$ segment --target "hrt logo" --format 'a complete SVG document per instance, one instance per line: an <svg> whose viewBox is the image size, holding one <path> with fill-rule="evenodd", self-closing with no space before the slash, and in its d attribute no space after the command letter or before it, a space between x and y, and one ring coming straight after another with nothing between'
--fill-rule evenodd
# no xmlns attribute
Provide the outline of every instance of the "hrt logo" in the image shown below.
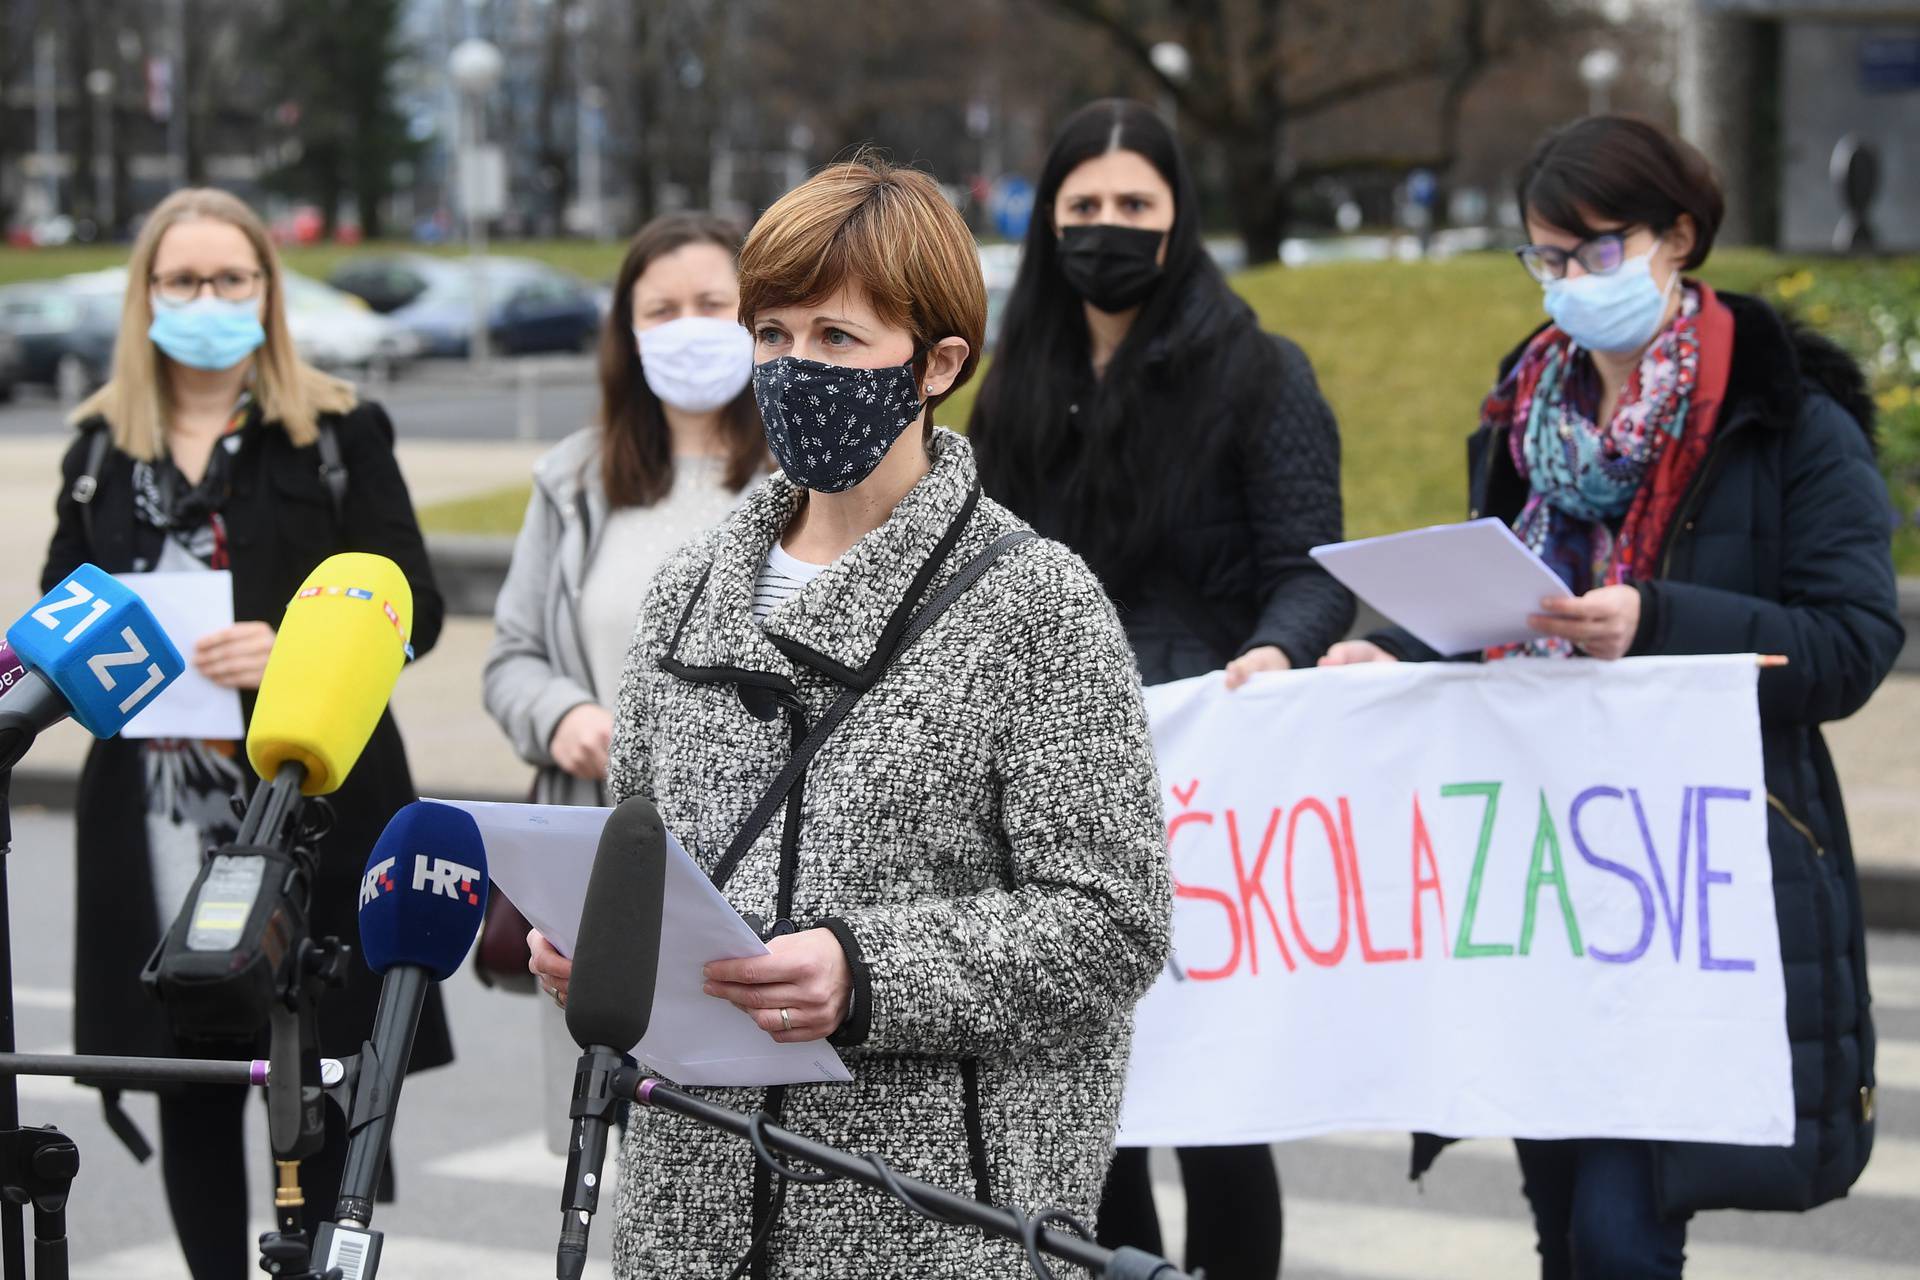
<svg viewBox="0 0 1920 1280"><path fill-rule="evenodd" d="M392 892L395 886L390 874L397 860L393 858L387 858L368 868L363 878L360 890L359 904L362 909L384 893Z"/></svg>
<svg viewBox="0 0 1920 1280"><path fill-rule="evenodd" d="M430 858L426 855L417 855L411 887L416 891L427 891L457 900L464 898L469 905L478 906L480 901L475 883L481 875L477 869L456 863L448 859Z"/></svg>

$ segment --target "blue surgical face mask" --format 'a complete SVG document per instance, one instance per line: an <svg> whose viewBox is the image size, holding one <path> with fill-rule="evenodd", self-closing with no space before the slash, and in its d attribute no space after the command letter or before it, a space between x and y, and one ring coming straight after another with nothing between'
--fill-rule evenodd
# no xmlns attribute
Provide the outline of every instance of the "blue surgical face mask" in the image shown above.
<svg viewBox="0 0 1920 1280"><path fill-rule="evenodd" d="M265 342L265 332L258 315L258 301L230 302L209 295L183 305L170 307L156 304L148 336L171 360L198 369L213 371L229 369L241 363Z"/></svg>
<svg viewBox="0 0 1920 1280"><path fill-rule="evenodd" d="M1544 308L1555 324L1583 349L1605 353L1627 353L1643 348L1658 333L1672 289L1680 277L1678 271L1672 272L1664 289L1653 282L1651 266L1653 251L1626 260L1611 273L1548 281L1544 287Z"/></svg>
<svg viewBox="0 0 1920 1280"><path fill-rule="evenodd" d="M770 449L790 481L815 492L838 493L853 487L869 477L905 429L918 419L922 408L912 362L878 368L858 368L781 356L755 366L753 384Z"/></svg>

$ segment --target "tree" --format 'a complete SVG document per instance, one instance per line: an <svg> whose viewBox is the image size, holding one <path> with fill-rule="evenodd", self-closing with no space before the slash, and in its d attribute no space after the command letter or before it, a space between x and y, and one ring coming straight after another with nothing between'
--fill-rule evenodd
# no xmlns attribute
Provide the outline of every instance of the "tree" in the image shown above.
<svg viewBox="0 0 1920 1280"><path fill-rule="evenodd" d="M1182 120L1218 144L1224 158L1230 206L1250 264L1274 261L1292 216L1292 192L1307 180L1385 163L1447 171L1459 155L1461 112L1466 96L1487 70L1555 20L1552 0L1153 0L1051 0L1057 9L1099 29L1176 103ZM1299 132L1369 101L1415 91L1425 100L1424 109L1395 111L1401 144L1383 149L1376 142L1347 154L1322 150L1307 164L1297 155ZM1155 63L1154 47L1164 40L1185 46L1188 70Z"/></svg>
<svg viewBox="0 0 1920 1280"><path fill-rule="evenodd" d="M400 35L403 0L280 0L265 47L273 64L273 82L281 96L275 115L288 133L287 159L271 177L276 188L309 198L321 209L328 235L334 231L339 210L349 193L353 198L362 232L370 239L380 235L382 206L394 189L394 167L418 152L397 104L394 77L396 66L406 54Z"/></svg>

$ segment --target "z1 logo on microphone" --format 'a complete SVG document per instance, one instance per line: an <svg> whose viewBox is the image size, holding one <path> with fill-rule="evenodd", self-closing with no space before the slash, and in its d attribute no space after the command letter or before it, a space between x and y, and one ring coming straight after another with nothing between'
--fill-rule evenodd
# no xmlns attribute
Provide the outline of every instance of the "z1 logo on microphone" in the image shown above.
<svg viewBox="0 0 1920 1280"><path fill-rule="evenodd" d="M137 594L92 564L81 565L7 631L7 641L25 667L38 672L59 690L82 726L97 737L111 737L185 669L183 660L157 620Z"/></svg>
<svg viewBox="0 0 1920 1280"><path fill-rule="evenodd" d="M477 884L481 877L480 870L447 859L415 854L411 883L412 890L446 897L457 902L464 900L468 906L479 906L480 900ZM392 874L397 862L396 858L386 858L368 868L361 884L359 904L362 909L383 895L396 891L397 884Z"/></svg>

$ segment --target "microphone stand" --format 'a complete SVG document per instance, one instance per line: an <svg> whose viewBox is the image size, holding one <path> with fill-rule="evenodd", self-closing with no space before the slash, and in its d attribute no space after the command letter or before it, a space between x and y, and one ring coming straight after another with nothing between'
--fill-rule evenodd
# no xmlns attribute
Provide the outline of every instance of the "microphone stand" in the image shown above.
<svg viewBox="0 0 1920 1280"><path fill-rule="evenodd" d="M1050 1276L1038 1254L1048 1254L1078 1266L1102 1280L1204 1280L1198 1275L1189 1276L1163 1258L1129 1247L1109 1251L1072 1230L1079 1225L1058 1211L1043 1211L1033 1216L959 1195L914 1178L895 1173L875 1156L844 1151L801 1137L769 1122L763 1112L749 1115L718 1106L656 1078L641 1078L637 1068L627 1067L615 1075L613 1087L640 1104L673 1111L751 1141L757 1158L781 1175L814 1184L842 1176L888 1193L923 1215L946 1223L969 1225L1023 1245L1036 1276ZM776 1151L802 1160L820 1172L790 1171L774 1157Z"/></svg>
<svg viewBox="0 0 1920 1280"><path fill-rule="evenodd" d="M21 1128L16 1080L10 1074L0 1081L0 1252L6 1280L26 1280L24 1206L31 1203L34 1209L34 1273L37 1280L66 1280L68 1273L65 1209L71 1185L78 1168L78 1147L56 1127ZM0 1053L11 1054L16 1046L7 872L11 853L10 785L12 770L11 763L0 768Z"/></svg>
<svg viewBox="0 0 1920 1280"><path fill-rule="evenodd" d="M281 1087L268 1089L269 1132L277 1173L275 1196L276 1230L260 1236L261 1267L281 1280L340 1280L339 1271L313 1272L311 1244L301 1219L306 1197L299 1178L301 1162L322 1150L325 1140L324 1090L317 1030L318 998L322 988L344 979L346 953L337 940L302 938L288 987L270 1013L269 1082L277 1075ZM300 762L286 761L248 807L235 843L289 849L299 838L298 824L303 807L300 789L306 770Z"/></svg>

